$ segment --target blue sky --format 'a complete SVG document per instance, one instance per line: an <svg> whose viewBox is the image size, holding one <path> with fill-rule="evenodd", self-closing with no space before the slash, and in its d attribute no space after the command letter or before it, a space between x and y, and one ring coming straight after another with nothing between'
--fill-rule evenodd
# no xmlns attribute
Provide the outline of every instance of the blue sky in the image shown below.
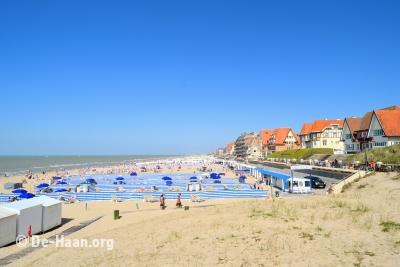
<svg viewBox="0 0 400 267"><path fill-rule="evenodd" d="M207 152L236 138L241 132L276 127L291 127L299 131L303 122L324 118L341 118L352 115L360 115L369 110L400 103L400 1L153 1L14 1L0 1L0 75L1 113L0 154L10 155L97 154L174 154Z"/></svg>

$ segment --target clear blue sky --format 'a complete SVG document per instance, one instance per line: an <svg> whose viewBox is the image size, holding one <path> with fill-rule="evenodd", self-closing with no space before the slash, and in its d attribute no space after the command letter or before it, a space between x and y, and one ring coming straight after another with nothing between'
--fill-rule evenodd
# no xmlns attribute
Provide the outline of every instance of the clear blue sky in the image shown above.
<svg viewBox="0 0 400 267"><path fill-rule="evenodd" d="M349 1L164 1L11 1L0 1L0 90L1 94L0 129L0 154L47 154L172 154L207 152L236 138L241 132L276 127L291 127L298 131L304 122L322 118L341 118L352 115L360 115L369 110L400 103L400 1Z"/></svg>

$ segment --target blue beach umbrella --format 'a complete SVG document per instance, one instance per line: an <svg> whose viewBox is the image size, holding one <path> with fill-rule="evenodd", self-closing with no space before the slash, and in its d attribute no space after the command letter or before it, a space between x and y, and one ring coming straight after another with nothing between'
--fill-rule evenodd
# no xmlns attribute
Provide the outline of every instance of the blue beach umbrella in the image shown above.
<svg viewBox="0 0 400 267"><path fill-rule="evenodd" d="M170 177L166 176L162 178L162 180L166 181L170 181L173 179Z"/></svg>
<svg viewBox="0 0 400 267"><path fill-rule="evenodd" d="M246 176L241 176L238 178L243 180L247 179Z"/></svg>
<svg viewBox="0 0 400 267"><path fill-rule="evenodd" d="M198 181L197 180L198 178L194 176L192 178L191 176L189 180L192 182Z"/></svg>
<svg viewBox="0 0 400 267"><path fill-rule="evenodd" d="M218 175L217 173L212 173L211 172L210 177L214 179L219 176Z"/></svg>
<svg viewBox="0 0 400 267"><path fill-rule="evenodd" d="M67 185L67 182L63 181L60 181L55 184L57 185Z"/></svg>
<svg viewBox="0 0 400 267"><path fill-rule="evenodd" d="M19 197L19 198L24 199L29 199L35 197L35 195L30 193L22 193L24 194L20 194Z"/></svg>
<svg viewBox="0 0 400 267"><path fill-rule="evenodd" d="M56 176L51 179L55 180L61 180L63 178L61 177Z"/></svg>
<svg viewBox="0 0 400 267"><path fill-rule="evenodd" d="M49 187L49 184L45 183L41 183L43 184L39 184L39 185L35 187L38 189L46 188Z"/></svg>
<svg viewBox="0 0 400 267"><path fill-rule="evenodd" d="M54 191L58 193L61 192L67 192L67 190L63 188L62 189L58 189Z"/></svg>
<svg viewBox="0 0 400 267"><path fill-rule="evenodd" d="M27 193L27 191L23 189L15 189L17 190L13 190L12 193L18 194L22 194Z"/></svg>
<svg viewBox="0 0 400 267"><path fill-rule="evenodd" d="M132 172L131 171L130 176L137 176L137 173L136 172Z"/></svg>
<svg viewBox="0 0 400 267"><path fill-rule="evenodd" d="M122 177L118 177L114 180L121 181L125 179L126 178Z"/></svg>
<svg viewBox="0 0 400 267"><path fill-rule="evenodd" d="M86 181L87 183L96 184L97 184L96 180L92 178L87 178Z"/></svg>
<svg viewBox="0 0 400 267"><path fill-rule="evenodd" d="M218 175L211 177L212 179L217 180L222 178Z"/></svg>

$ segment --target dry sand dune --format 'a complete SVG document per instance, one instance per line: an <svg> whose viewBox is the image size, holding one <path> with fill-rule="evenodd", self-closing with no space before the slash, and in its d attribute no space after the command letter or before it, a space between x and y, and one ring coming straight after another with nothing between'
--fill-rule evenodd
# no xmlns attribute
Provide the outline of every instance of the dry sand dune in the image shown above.
<svg viewBox="0 0 400 267"><path fill-rule="evenodd" d="M400 223L400 202L400 179L394 179L395 174L378 174L361 179L355 183L342 194L334 196L320 196L270 200L233 200L211 201L190 205L190 211L176 210L171 202L165 211L158 210L158 204L150 204L138 202L139 208L131 201L121 203L101 202L90 202L86 212L84 203L64 205L64 216L75 219L66 225L46 235L51 235L81 221L103 215L102 219L68 237L73 238L111 238L115 240L114 249L110 251L104 248L56 248L52 246L37 250L13 263L14 266L61 266L91 266L95 265L108 266L270 266L399 266L400 258ZM0 250L0 258L19 250L15 245ZM112 211L116 208L121 209L122 219L113 222Z"/></svg>

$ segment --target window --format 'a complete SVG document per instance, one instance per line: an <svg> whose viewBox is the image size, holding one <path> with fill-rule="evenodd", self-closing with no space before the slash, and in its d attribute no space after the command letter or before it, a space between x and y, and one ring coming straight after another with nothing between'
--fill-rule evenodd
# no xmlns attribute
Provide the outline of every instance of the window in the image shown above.
<svg viewBox="0 0 400 267"><path fill-rule="evenodd" d="M351 139L352 137L352 135L350 134L346 134L345 137L345 139Z"/></svg>
<svg viewBox="0 0 400 267"><path fill-rule="evenodd" d="M384 134L383 129L376 129L378 130L373 130L373 136L383 136Z"/></svg>
<svg viewBox="0 0 400 267"><path fill-rule="evenodd" d="M323 146L326 146L327 144L327 140L323 140Z"/></svg>
<svg viewBox="0 0 400 267"><path fill-rule="evenodd" d="M310 187L310 181L305 181L305 187Z"/></svg>
<svg viewBox="0 0 400 267"><path fill-rule="evenodd" d="M375 147L382 147L386 146L387 142L376 142L372 145Z"/></svg>

